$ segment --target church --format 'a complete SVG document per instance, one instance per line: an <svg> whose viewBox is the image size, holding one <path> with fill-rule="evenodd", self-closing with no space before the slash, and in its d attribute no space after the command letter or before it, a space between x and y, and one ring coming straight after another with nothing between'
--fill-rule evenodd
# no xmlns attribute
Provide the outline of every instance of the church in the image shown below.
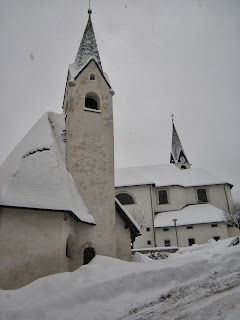
<svg viewBox="0 0 240 320"><path fill-rule="evenodd" d="M202 244L206 243L211 239L217 240L235 236L239 236L239 229L226 223L223 211L231 212L233 207L233 201L231 191L232 185L226 181L223 181L206 170L201 168L192 168L189 162L176 129L173 118L172 121L172 145L169 164L164 164L148 166L117 169L115 171L115 175L116 197L132 215L141 227L142 236L136 239L134 245L134 249L156 250L156 248L164 248L166 249L190 246L194 244Z"/></svg>
<svg viewBox="0 0 240 320"><path fill-rule="evenodd" d="M170 164L118 169L114 169L113 98L114 93L107 75L103 70L91 19L91 9L88 10L88 21L74 62L69 66L63 101L63 112L59 114L48 112L44 114L14 149L0 167L0 289L17 289L41 277L61 272L72 271L89 262L97 254L130 261L132 248L178 247L204 243L213 238L216 240L237 235L238 230L227 225L221 213L225 209L230 211L233 204L231 192L232 185L216 177L205 170L192 168L184 151L174 123L172 121L172 145Z"/></svg>
<svg viewBox="0 0 240 320"><path fill-rule="evenodd" d="M131 259L131 243L141 234L139 226L123 206L115 197L114 174L114 147L112 97L114 93L106 73L103 70L91 20L91 9L88 10L89 17L75 61L69 67L63 103L63 114L57 114L50 112L44 114L9 155L0 167L0 289L14 289L25 285L41 277L59 272L72 271L89 262L96 254L119 258L127 261Z"/></svg>

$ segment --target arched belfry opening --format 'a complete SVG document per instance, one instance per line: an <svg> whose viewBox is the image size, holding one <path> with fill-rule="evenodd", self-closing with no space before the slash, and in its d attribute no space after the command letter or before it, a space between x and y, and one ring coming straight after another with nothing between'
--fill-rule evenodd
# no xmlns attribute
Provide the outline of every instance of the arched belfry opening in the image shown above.
<svg viewBox="0 0 240 320"><path fill-rule="evenodd" d="M96 110L100 110L100 100L97 94L93 92L90 92L86 94L85 99L85 108L88 109Z"/></svg>
<svg viewBox="0 0 240 320"><path fill-rule="evenodd" d="M83 263L84 265L87 264L95 257L96 253L95 249L91 247L88 247L84 249L83 259Z"/></svg>

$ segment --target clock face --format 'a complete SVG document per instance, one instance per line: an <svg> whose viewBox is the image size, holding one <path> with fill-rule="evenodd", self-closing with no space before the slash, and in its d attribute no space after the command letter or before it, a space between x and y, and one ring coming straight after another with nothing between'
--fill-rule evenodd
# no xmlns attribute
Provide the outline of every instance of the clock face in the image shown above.
<svg viewBox="0 0 240 320"><path fill-rule="evenodd" d="M180 162L184 163L185 161L186 163L186 160L184 156L181 156L180 158Z"/></svg>

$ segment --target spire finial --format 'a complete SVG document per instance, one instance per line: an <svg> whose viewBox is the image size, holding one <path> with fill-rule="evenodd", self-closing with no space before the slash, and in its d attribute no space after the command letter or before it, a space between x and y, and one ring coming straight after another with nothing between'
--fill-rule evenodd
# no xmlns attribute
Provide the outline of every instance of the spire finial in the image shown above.
<svg viewBox="0 0 240 320"><path fill-rule="evenodd" d="M174 114L171 114L172 122L174 122Z"/></svg>
<svg viewBox="0 0 240 320"><path fill-rule="evenodd" d="M89 6L88 13L90 16L92 12L91 7L91 0L89 0Z"/></svg>

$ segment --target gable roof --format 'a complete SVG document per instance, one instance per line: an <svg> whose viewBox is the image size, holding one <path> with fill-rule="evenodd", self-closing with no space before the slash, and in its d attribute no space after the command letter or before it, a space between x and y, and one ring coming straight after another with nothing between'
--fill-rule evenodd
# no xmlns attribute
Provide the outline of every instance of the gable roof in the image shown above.
<svg viewBox="0 0 240 320"><path fill-rule="evenodd" d="M154 228L163 227L174 227L173 219L177 219L176 223L177 226L186 225L190 225L207 223L222 222L224 221L224 217L221 209L220 209L208 204L198 204L194 205L189 205L180 210L173 211L163 212L156 214L154 221Z"/></svg>
<svg viewBox="0 0 240 320"><path fill-rule="evenodd" d="M66 147L65 142L66 136L64 115L50 112L44 114L16 147L0 167L0 205L5 206L69 211L75 215L76 219L86 223L95 224L94 219L80 195L71 174L66 170Z"/></svg>
<svg viewBox="0 0 240 320"><path fill-rule="evenodd" d="M121 187L143 185L152 184L158 187L163 187L167 186L178 185L183 187L200 186L207 185L226 184L227 182L220 179L207 171L207 170L199 168L193 168L189 170L182 170L176 167L175 164L160 164L158 165L154 165L138 167L127 168L115 169L115 187Z"/></svg>
<svg viewBox="0 0 240 320"><path fill-rule="evenodd" d="M116 197L115 199L115 208L117 212L130 229L131 231L131 233L134 238L141 235L141 230L137 223L134 219L126 209L119 201Z"/></svg>

